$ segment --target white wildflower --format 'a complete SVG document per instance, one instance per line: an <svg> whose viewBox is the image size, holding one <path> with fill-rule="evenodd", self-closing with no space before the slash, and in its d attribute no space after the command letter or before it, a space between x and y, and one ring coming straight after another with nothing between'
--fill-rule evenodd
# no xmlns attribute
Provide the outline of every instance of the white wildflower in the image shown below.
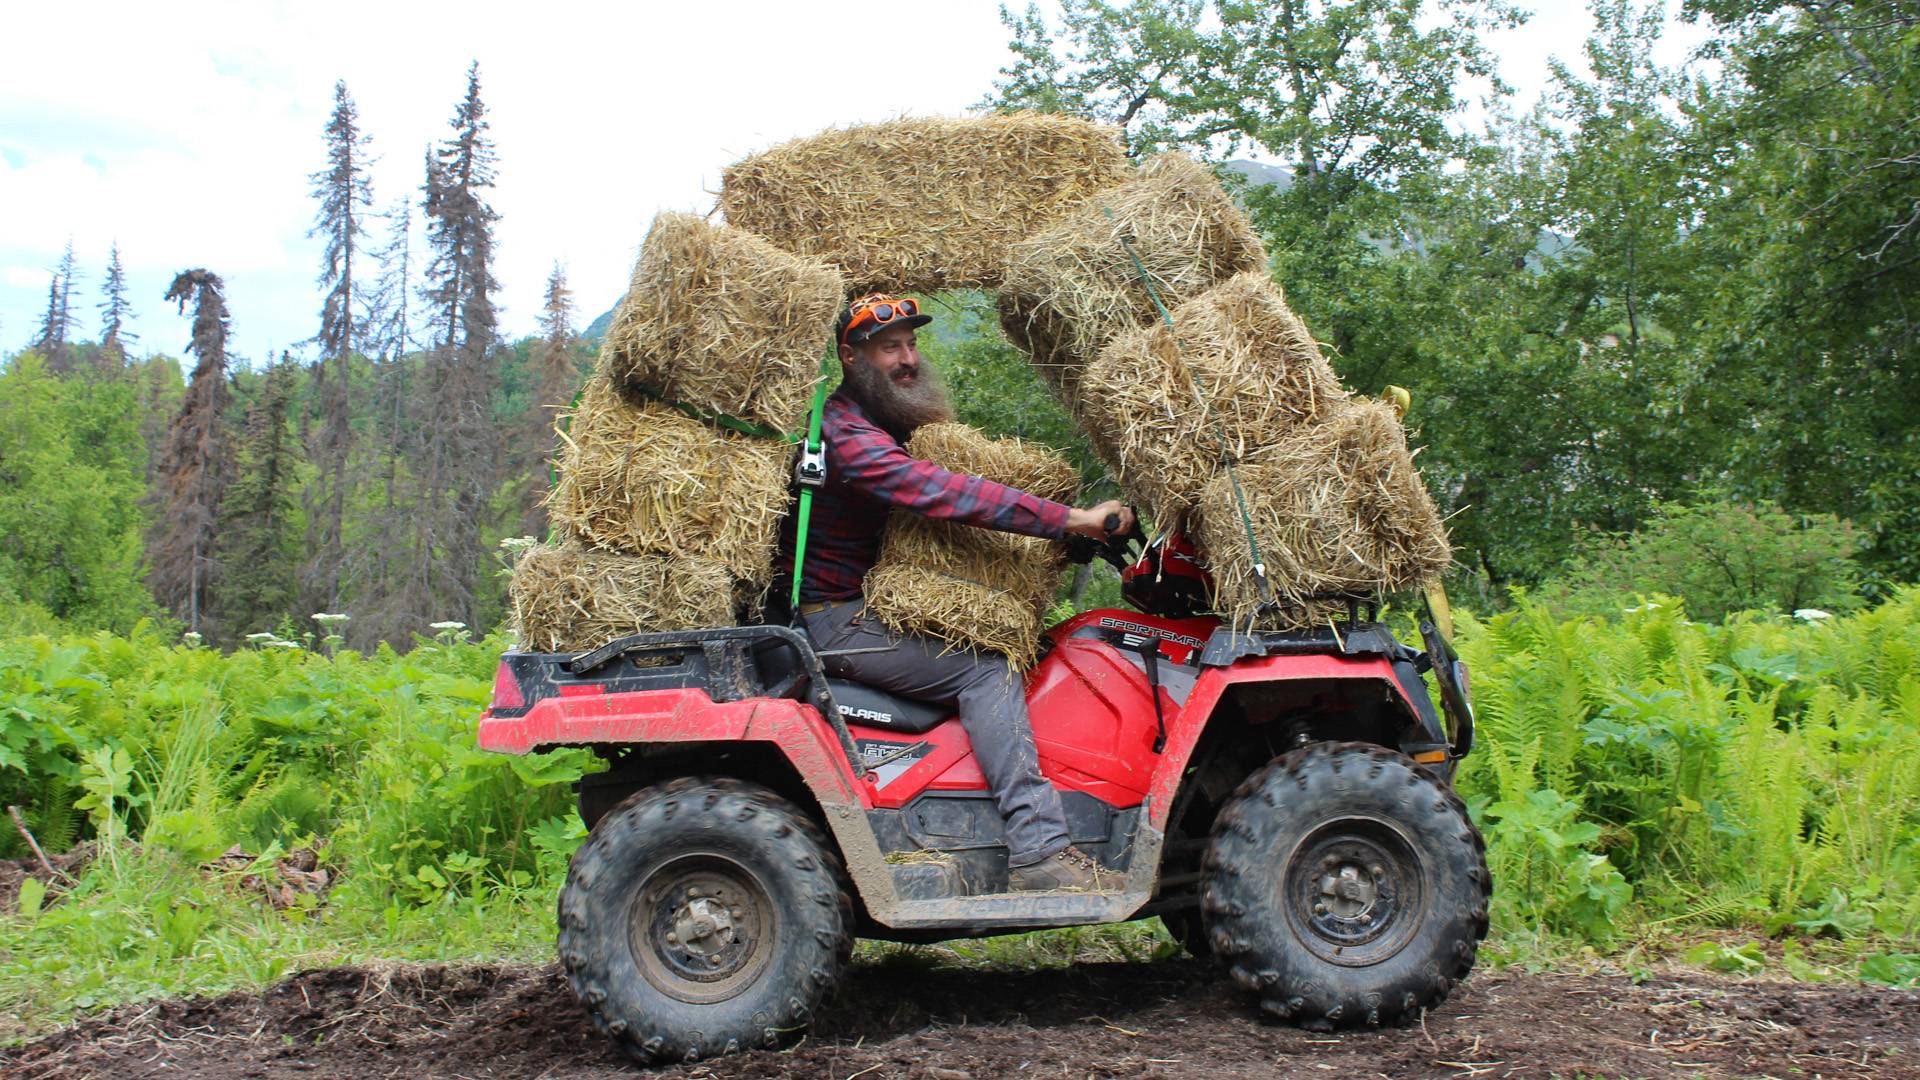
<svg viewBox="0 0 1920 1080"><path fill-rule="evenodd" d="M246 635L246 640L255 644L267 644L278 640L277 634L270 632L259 632Z"/></svg>
<svg viewBox="0 0 1920 1080"><path fill-rule="evenodd" d="M1793 611L1793 617L1803 621L1816 622L1833 618L1832 614L1826 611L1814 608L1800 608Z"/></svg>
<svg viewBox="0 0 1920 1080"><path fill-rule="evenodd" d="M439 631L453 631L466 629L466 623L457 621L442 621L430 623L430 628Z"/></svg>
<svg viewBox="0 0 1920 1080"><path fill-rule="evenodd" d="M344 613L324 613L310 615L313 620L320 623L324 626L330 626L351 620L351 615Z"/></svg>

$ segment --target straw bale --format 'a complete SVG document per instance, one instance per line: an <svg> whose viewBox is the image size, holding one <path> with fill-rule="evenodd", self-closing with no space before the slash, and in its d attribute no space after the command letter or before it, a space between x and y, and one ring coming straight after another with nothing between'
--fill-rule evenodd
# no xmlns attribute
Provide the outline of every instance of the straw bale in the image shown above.
<svg viewBox="0 0 1920 1080"><path fill-rule="evenodd" d="M1065 561L1062 546L1050 541L895 512L889 520L878 559L863 588L868 608L895 630L928 634L956 646L1003 652L1024 666L1036 655L1045 612L1053 600ZM1078 495L1078 472L1051 450L1016 439L992 439L960 423L923 425L907 443L908 452L954 471L978 475L1054 501L1070 502Z"/></svg>
<svg viewBox="0 0 1920 1080"><path fill-rule="evenodd" d="M1440 575L1451 561L1444 524L1415 467L1399 422L1389 406L1374 400L1354 400L1260 453L1236 470L1271 583L1284 596L1301 603L1319 594L1361 595L1409 587ZM1217 607L1239 624L1253 621L1259 600L1242 522L1229 479L1224 472L1206 484L1198 501L1193 536L1215 576ZM1280 614L1275 621L1288 625L1317 619L1337 604L1318 603Z"/></svg>
<svg viewBox="0 0 1920 1080"><path fill-rule="evenodd" d="M1173 311L1174 330L1159 322L1121 333L1088 365L1081 376L1078 414L1085 428L1102 431L1110 445L1118 481L1135 502L1145 507L1157 527L1175 525L1187 515L1204 484L1218 472L1223 451L1233 461L1286 439L1303 425L1340 410L1349 398L1310 332L1288 307L1278 286L1261 270L1233 276Z"/></svg>
<svg viewBox="0 0 1920 1080"><path fill-rule="evenodd" d="M786 248L838 265L853 295L878 290L914 292L999 285L1008 248L1082 202L1090 193L1124 180L1130 168L1116 130L1071 117L1021 112L969 118L901 119L838 130L790 141L734 164L724 172L720 203L729 224L755 232Z"/></svg>
<svg viewBox="0 0 1920 1080"><path fill-rule="evenodd" d="M603 370L619 380L673 400L784 431L793 430L807 411L833 321L844 301L844 285L832 267L784 250L751 233L684 214L668 213L657 216L635 266L628 292L617 309L601 351Z"/></svg>
<svg viewBox="0 0 1920 1080"><path fill-rule="evenodd" d="M547 502L552 521L595 548L637 554L692 555L723 565L738 579L764 587L770 578L779 524L790 504L788 470L793 448L783 441L737 434L696 421L670 405L621 393L609 378L599 374L587 382L562 441L556 485Z"/></svg>
<svg viewBox="0 0 1920 1080"><path fill-rule="evenodd" d="M1011 437L991 438L960 422L926 424L915 430L905 447L911 454L952 471L980 476L1059 503L1071 501L1078 494L1079 474L1060 454L1034 443Z"/></svg>
<svg viewBox="0 0 1920 1080"><path fill-rule="evenodd" d="M1043 613L1013 595L975 581L901 563L877 565L863 581L866 608L896 632L922 634L961 648L972 648L1006 655L1017 670L1033 664L1043 628Z"/></svg>
<svg viewBox="0 0 1920 1080"><path fill-rule="evenodd" d="M544 652L584 652L626 634L718 627L734 624L732 581L724 565L698 558L616 554L591 551L570 540L531 548L515 564L509 589L519 643L525 649Z"/></svg>
<svg viewBox="0 0 1920 1080"><path fill-rule="evenodd" d="M1051 227L1014 245L1001 291L1001 324L1008 338L1027 352L1063 396L1076 397L1078 372L1118 332L1155 321L1159 315L1121 238L1129 238L1163 303L1175 307L1235 274L1266 269L1266 254L1245 215L1206 167L1180 153L1165 153L1148 160L1134 179L1095 195Z"/></svg>
<svg viewBox="0 0 1920 1080"><path fill-rule="evenodd" d="M1036 538L996 532L897 512L890 516L877 565L907 565L978 583L1008 595L1042 612L1052 605L1064 564L1064 551L1060 544Z"/></svg>

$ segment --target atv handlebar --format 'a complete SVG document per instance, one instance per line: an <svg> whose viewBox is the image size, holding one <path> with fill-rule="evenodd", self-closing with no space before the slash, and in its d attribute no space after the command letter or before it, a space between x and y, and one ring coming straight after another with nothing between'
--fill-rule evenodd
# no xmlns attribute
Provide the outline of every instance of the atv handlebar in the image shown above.
<svg viewBox="0 0 1920 1080"><path fill-rule="evenodd" d="M1127 569L1136 560L1130 544L1135 540L1146 541L1139 527L1137 516L1127 532L1120 534L1121 515L1114 513L1106 516L1101 524L1108 535L1103 540L1077 535L1069 535L1065 541L1069 561L1078 564L1090 563L1096 557L1103 559L1120 571Z"/></svg>

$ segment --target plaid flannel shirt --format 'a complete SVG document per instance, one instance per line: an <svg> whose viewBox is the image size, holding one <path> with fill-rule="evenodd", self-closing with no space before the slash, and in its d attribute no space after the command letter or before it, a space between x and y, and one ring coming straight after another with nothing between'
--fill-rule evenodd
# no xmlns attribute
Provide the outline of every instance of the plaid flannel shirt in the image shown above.
<svg viewBox="0 0 1920 1080"><path fill-rule="evenodd" d="M872 421L850 397L838 392L827 398L822 417L822 438L827 456L828 482L815 492L801 591L802 602L849 600L860 595L862 581L875 562L889 511L896 509L988 529L1057 540L1064 538L1070 507L980 477L954 472L910 455L896 439ZM796 526L792 513L782 525L779 576L790 582Z"/></svg>

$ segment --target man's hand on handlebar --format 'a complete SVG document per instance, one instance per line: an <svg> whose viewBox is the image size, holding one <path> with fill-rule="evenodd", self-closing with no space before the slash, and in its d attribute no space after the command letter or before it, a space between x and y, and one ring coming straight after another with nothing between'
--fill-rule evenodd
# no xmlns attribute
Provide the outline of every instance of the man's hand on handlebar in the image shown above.
<svg viewBox="0 0 1920 1080"><path fill-rule="evenodd" d="M1070 511L1066 527L1068 532L1101 541L1128 533L1133 528L1134 518L1133 511L1119 500L1109 500L1093 507L1084 509L1076 508Z"/></svg>

